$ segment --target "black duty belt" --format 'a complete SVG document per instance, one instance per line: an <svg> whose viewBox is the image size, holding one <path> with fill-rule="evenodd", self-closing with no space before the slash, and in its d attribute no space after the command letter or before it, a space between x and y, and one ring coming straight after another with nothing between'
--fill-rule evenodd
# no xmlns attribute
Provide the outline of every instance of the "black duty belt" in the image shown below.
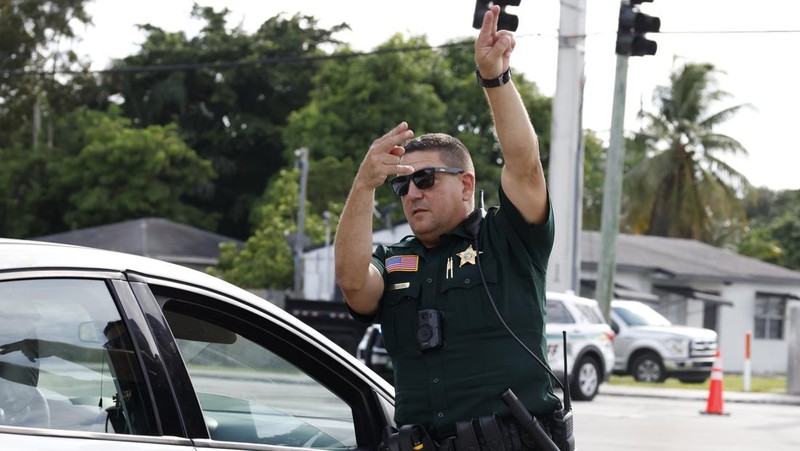
<svg viewBox="0 0 800 451"><path fill-rule="evenodd" d="M456 434L437 441L438 450L443 451L522 451L536 449L526 444L531 441L521 433L514 420L503 418L496 414L477 417L469 421L461 421L456 423Z"/></svg>

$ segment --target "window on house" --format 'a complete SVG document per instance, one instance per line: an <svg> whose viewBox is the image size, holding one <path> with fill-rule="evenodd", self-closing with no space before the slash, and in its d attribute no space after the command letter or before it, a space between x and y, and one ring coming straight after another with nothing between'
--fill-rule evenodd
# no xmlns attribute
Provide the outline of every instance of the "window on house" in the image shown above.
<svg viewBox="0 0 800 451"><path fill-rule="evenodd" d="M784 326L786 306L786 299L784 296L759 293L756 295L755 312L755 323L754 338L765 339L782 340L784 333Z"/></svg>

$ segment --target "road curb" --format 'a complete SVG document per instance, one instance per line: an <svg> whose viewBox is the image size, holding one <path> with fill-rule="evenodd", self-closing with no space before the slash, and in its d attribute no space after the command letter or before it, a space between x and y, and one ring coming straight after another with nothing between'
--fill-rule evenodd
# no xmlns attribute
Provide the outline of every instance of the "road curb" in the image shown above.
<svg viewBox="0 0 800 451"><path fill-rule="evenodd" d="M602 384L598 394L602 396L615 396L644 397L681 400L694 401L707 401L708 397L708 392L700 390L657 388L636 387ZM740 403L786 405L800 406L800 396L787 394L763 393L723 392L723 400L727 403Z"/></svg>

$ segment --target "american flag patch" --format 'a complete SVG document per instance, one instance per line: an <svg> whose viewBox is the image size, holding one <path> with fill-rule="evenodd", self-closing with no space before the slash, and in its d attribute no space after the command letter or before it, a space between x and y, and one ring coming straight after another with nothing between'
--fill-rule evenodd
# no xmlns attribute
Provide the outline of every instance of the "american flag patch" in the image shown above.
<svg viewBox="0 0 800 451"><path fill-rule="evenodd" d="M385 259L385 267L388 273L397 271L410 272L416 272L418 269L418 255L402 255L398 256L393 256Z"/></svg>

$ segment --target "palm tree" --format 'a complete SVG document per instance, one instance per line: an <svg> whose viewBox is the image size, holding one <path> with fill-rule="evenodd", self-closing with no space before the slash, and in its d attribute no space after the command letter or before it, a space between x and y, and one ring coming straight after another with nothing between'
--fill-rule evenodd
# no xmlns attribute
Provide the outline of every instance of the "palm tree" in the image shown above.
<svg viewBox="0 0 800 451"><path fill-rule="evenodd" d="M630 144L644 146L646 154L625 176L625 194L622 225L630 233L697 239L716 244L726 240L724 235L744 224L745 214L741 198L751 186L746 178L722 160L722 156L747 154L746 150L736 139L715 132L715 128L747 105L743 104L725 108L715 112L710 108L730 95L717 88L716 70L712 64L686 63L671 73L669 86L658 87L654 95L655 113L642 111L638 114L643 121L643 127Z"/></svg>

